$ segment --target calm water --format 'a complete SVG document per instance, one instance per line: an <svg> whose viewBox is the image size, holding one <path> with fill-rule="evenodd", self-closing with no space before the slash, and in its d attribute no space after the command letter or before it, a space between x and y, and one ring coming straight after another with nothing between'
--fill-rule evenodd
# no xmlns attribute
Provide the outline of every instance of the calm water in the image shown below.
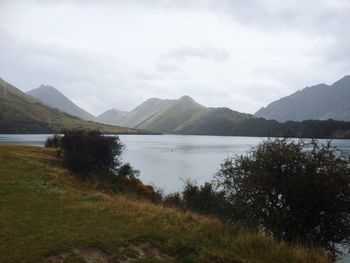
<svg viewBox="0 0 350 263"><path fill-rule="evenodd" d="M140 177L143 182L154 185L159 188L163 189L165 193L175 192L182 188L185 180L190 179L202 183L211 179L220 166L220 164L226 157L248 153L250 149L266 139L258 137L232 137L210 136L159 135L121 135L120 138L125 146L125 150L122 156L124 162L130 162L137 169L141 172ZM12 143L42 146L44 141L49 135L0 135L0 143ZM344 153L350 153L350 140L333 140L332 144L336 146ZM319 140L325 144L326 140Z"/></svg>
<svg viewBox="0 0 350 263"><path fill-rule="evenodd" d="M122 157L124 162L130 162L133 166L141 171L140 178L143 182L154 185L159 188L163 189L165 193L170 193L182 189L185 180L190 179L202 183L210 180L215 173L219 169L221 161L230 156L238 155L247 153L250 149L266 139L257 137L230 137L208 136L157 135L121 135L120 138L126 147ZM0 143L22 144L42 146L44 141L49 135L0 135ZM350 154L350 140L333 140L332 144L337 147L341 152ZM350 262L350 257L346 256L338 263ZM320 140L324 144L327 140Z"/></svg>

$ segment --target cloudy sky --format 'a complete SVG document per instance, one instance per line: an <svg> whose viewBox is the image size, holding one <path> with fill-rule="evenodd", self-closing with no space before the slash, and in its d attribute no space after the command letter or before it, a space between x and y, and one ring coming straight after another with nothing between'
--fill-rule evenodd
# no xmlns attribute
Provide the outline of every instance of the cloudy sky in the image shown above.
<svg viewBox="0 0 350 263"><path fill-rule="evenodd" d="M191 96L197 101L207 106L226 106L239 111L252 113L272 101L302 88L323 82L329 84L350 73L350 0L344 0L153 0L116 0L112 1L74 0L47 1L41 0L0 0L0 76L24 91L38 87L41 83L54 86L80 106L96 115L110 108L130 110L149 97L176 98L186 94Z"/></svg>

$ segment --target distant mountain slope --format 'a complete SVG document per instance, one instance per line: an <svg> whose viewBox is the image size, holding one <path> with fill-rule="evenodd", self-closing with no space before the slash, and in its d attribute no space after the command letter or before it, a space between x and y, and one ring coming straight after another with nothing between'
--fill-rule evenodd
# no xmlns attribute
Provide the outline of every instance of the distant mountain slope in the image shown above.
<svg viewBox="0 0 350 263"><path fill-rule="evenodd" d="M146 120L158 113L162 112L172 105L173 101L175 100L169 100L165 99L165 100L157 98L150 98L144 102L128 113L127 117L118 124L127 127L136 127Z"/></svg>
<svg viewBox="0 0 350 263"><path fill-rule="evenodd" d="M78 118L45 105L33 97L24 93L15 87L1 79L0 80L0 133L51 133L60 131L63 128L75 128L98 129L108 133L141 133L140 131L133 129L101 124L89 121L85 121Z"/></svg>
<svg viewBox="0 0 350 263"><path fill-rule="evenodd" d="M56 108L69 114L80 118L86 120L96 121L96 118L91 114L81 108L75 104L54 87L45 85L41 85L41 86L26 93L37 98L43 103L51 107Z"/></svg>
<svg viewBox="0 0 350 263"><path fill-rule="evenodd" d="M175 130L176 133L185 134L204 134L227 135L231 131L233 126L237 126L241 124L244 120L252 119L252 115L238 112L232 110L228 108L206 108L206 109L201 111L201 112L179 126Z"/></svg>
<svg viewBox="0 0 350 263"><path fill-rule="evenodd" d="M321 84L306 88L291 95L280 99L270 104L266 107L261 109L255 113L255 116L267 119L273 119L282 122L290 120L300 121L313 119L316 120L324 120L329 119L350 121L350 76L346 76L339 80L332 85Z"/></svg>
<svg viewBox="0 0 350 263"><path fill-rule="evenodd" d="M97 120L102 123L113 125L117 125L123 121L123 119L125 119L129 113L130 112L122 111L121 111L117 109L112 109L103 113L97 117Z"/></svg>
<svg viewBox="0 0 350 263"><path fill-rule="evenodd" d="M158 132L173 133L179 126L193 118L197 115L206 110L206 107L203 106L194 101L193 99L188 96L184 96L179 99L174 101L163 111L161 111L150 117L137 125L136 128L142 129L146 129Z"/></svg>

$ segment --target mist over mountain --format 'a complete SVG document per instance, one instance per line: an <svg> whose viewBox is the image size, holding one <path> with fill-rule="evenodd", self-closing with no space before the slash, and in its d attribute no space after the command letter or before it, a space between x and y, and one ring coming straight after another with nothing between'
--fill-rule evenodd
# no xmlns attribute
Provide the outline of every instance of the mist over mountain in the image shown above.
<svg viewBox="0 0 350 263"><path fill-rule="evenodd" d="M266 119L273 119L282 122L290 120L300 121L313 119L316 120L323 120L332 119L337 120L350 121L350 76L346 76L331 85L321 84L305 88L290 95L282 98L269 104L267 107L261 109L255 113L255 117L262 117Z"/></svg>
<svg viewBox="0 0 350 263"><path fill-rule="evenodd" d="M41 85L41 86L32 90L26 93L30 95L39 99L43 103L51 107L53 107L77 117L82 118L80 119L87 120L96 121L96 118L91 114L86 111L75 104L69 99L54 87L46 85Z"/></svg>

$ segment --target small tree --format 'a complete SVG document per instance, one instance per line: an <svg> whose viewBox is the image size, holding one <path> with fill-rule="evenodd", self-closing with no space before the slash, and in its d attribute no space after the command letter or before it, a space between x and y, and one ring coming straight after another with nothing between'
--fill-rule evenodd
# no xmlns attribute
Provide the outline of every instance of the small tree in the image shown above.
<svg viewBox="0 0 350 263"><path fill-rule="evenodd" d="M301 140L297 142L286 139L275 139L266 141L254 149L248 155L225 160L216 176L218 186L224 189L234 209L234 219L241 222L265 231L278 239L290 242L298 242L309 245L316 245L326 249L333 257L338 253L337 244L350 245L350 160L331 147L330 143L320 146L315 140L308 144Z"/></svg>
<svg viewBox="0 0 350 263"><path fill-rule="evenodd" d="M61 140L61 145L64 165L73 172L83 175L93 171L115 171L120 165L120 156L122 152L123 146L118 137L116 136L104 136L100 131L94 130L87 131L85 130L74 129L72 130L64 130Z"/></svg>
<svg viewBox="0 0 350 263"><path fill-rule="evenodd" d="M62 132L62 135L55 135L47 139L45 143L46 147L59 147L59 156L63 158L63 165L70 170L73 176L77 176L83 179L87 177L97 183L99 189L115 192L122 192L136 195L157 203L161 201L162 197L159 191L155 190L152 186L143 184L137 177L139 175L139 171L135 169L128 163L123 164L120 158L124 146L120 141L118 136L111 136L103 135L100 131L94 130L67 129Z"/></svg>

